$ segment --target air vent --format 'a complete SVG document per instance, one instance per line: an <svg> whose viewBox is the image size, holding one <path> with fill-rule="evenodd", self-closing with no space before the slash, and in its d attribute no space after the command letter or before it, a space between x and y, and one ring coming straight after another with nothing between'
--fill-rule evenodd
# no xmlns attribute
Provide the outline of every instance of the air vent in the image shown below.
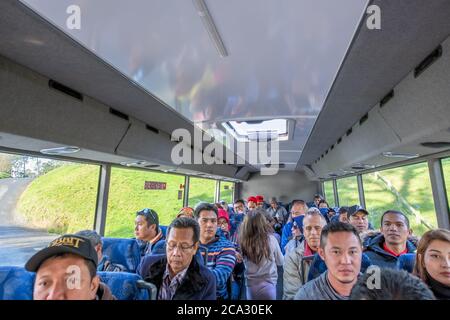
<svg viewBox="0 0 450 320"><path fill-rule="evenodd" d="M110 108L109 111L111 114L123 119L129 121L129 116L124 113L121 112L112 108Z"/></svg>
<svg viewBox="0 0 450 320"><path fill-rule="evenodd" d="M330 149L333 150L334 149L334 145L332 145Z"/></svg>
<svg viewBox="0 0 450 320"><path fill-rule="evenodd" d="M380 108L382 107L390 101L394 96L394 90L391 90L380 102Z"/></svg>
<svg viewBox="0 0 450 320"><path fill-rule="evenodd" d="M340 144L342 142L342 138L340 138L337 140L337 144Z"/></svg>
<svg viewBox="0 0 450 320"><path fill-rule="evenodd" d="M327 155L329 151L330 150L326 150L325 154Z"/></svg>
<svg viewBox="0 0 450 320"><path fill-rule="evenodd" d="M352 128L351 128L347 130L346 135L347 136L349 136L352 132Z"/></svg>
<svg viewBox="0 0 450 320"><path fill-rule="evenodd" d="M361 125L366 121L368 120L368 114L366 114L362 117L361 118L359 122L360 126Z"/></svg>
<svg viewBox="0 0 450 320"><path fill-rule="evenodd" d="M359 170L372 169L376 167L373 165L365 164L361 164L359 163L354 165L350 168L352 169L355 170Z"/></svg>
<svg viewBox="0 0 450 320"><path fill-rule="evenodd" d="M80 93L64 85L53 80L49 80L48 84L50 88L57 90L78 100L83 101L83 95Z"/></svg>
<svg viewBox="0 0 450 320"><path fill-rule="evenodd" d="M157 134L159 134L159 130L147 124L146 127L146 129L153 132Z"/></svg>
<svg viewBox="0 0 450 320"><path fill-rule="evenodd" d="M442 47L441 45L436 49L428 56L415 68L414 73L414 77L416 78L421 74L429 67L441 57L443 52Z"/></svg>
<svg viewBox="0 0 450 320"><path fill-rule="evenodd" d="M420 144L425 147L437 149L444 148L449 148L450 146L450 142L425 142Z"/></svg>

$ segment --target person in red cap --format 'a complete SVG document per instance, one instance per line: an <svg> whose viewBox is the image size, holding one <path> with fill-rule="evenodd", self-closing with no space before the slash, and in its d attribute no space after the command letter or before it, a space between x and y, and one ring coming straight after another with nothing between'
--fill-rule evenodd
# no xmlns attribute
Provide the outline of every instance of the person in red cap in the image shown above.
<svg viewBox="0 0 450 320"><path fill-rule="evenodd" d="M263 208L264 204L264 197L262 195L258 195L255 197L257 201L256 202L257 207L259 208Z"/></svg>
<svg viewBox="0 0 450 320"><path fill-rule="evenodd" d="M256 209L257 204L257 200L256 197L252 196L250 196L247 200L247 206L248 210L252 210Z"/></svg>
<svg viewBox="0 0 450 320"><path fill-rule="evenodd" d="M219 208L218 211L218 226L220 229L223 235L229 240L230 236L230 232L231 228L229 217L227 212L223 209Z"/></svg>

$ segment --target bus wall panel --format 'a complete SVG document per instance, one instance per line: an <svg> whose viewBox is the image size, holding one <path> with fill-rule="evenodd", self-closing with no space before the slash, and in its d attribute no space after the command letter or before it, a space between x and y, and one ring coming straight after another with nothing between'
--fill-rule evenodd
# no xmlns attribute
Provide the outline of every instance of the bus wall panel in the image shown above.
<svg viewBox="0 0 450 320"><path fill-rule="evenodd" d="M247 182L242 183L240 194L240 197L245 199L250 196L259 195L263 195L267 203L273 195L277 197L278 201L285 203L292 201L294 199L302 199L306 201L312 201L314 196L319 190L319 183L317 182L310 181L303 172L291 172L281 171L276 175L271 176L269 175L264 176L257 173L253 174Z"/></svg>

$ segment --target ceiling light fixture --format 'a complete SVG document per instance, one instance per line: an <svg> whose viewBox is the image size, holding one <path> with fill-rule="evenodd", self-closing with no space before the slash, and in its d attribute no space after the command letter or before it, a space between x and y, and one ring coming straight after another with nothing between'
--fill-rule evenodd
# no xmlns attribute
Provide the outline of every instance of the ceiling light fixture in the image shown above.
<svg viewBox="0 0 450 320"><path fill-rule="evenodd" d="M227 57L228 53L225 47L222 39L212 18L206 5L205 0L192 0L197 10L198 15L200 16L202 21L218 52L221 57Z"/></svg>
<svg viewBox="0 0 450 320"><path fill-rule="evenodd" d="M44 149L40 150L40 153L48 155L59 155L70 154L75 153L80 151L80 148L75 146L63 146L65 147L60 147Z"/></svg>
<svg viewBox="0 0 450 320"><path fill-rule="evenodd" d="M393 158L403 158L410 159L419 157L419 154L400 153L387 152L383 152L382 155L386 157Z"/></svg>

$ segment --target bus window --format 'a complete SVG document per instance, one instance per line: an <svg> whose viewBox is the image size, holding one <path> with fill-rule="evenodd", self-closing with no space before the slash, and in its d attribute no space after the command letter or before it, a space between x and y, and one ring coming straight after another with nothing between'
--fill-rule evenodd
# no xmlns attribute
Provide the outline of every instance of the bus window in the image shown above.
<svg viewBox="0 0 450 320"><path fill-rule="evenodd" d="M147 208L151 208L158 213L160 225L169 225L183 206L183 194L184 176L124 168L112 167L111 174L109 194L105 231L105 236L109 237L130 238L134 236L134 223L137 211Z"/></svg>
<svg viewBox="0 0 450 320"><path fill-rule="evenodd" d="M333 182L331 181L328 181L324 182L324 188L325 198L331 208L336 206L335 201L333 187Z"/></svg>
<svg viewBox="0 0 450 320"><path fill-rule="evenodd" d="M376 229L380 227L380 218L383 212L389 209L399 210L405 213L409 218L411 226L415 235L421 235L431 228L437 228L437 217L436 217L427 163L420 163L418 164L410 165L363 175L363 181L366 205L369 212L369 219Z"/></svg>
<svg viewBox="0 0 450 320"><path fill-rule="evenodd" d="M14 154L0 154L0 215L1 219L0 228L0 265L22 266L38 249L45 247L60 234L76 232L83 229L93 229L94 222L99 174L99 165L92 165Z"/></svg>
<svg viewBox="0 0 450 320"><path fill-rule="evenodd" d="M189 185L189 206L194 207L200 202L206 202L213 203L214 200L216 181L211 179L206 179L191 177Z"/></svg>
<svg viewBox="0 0 450 320"><path fill-rule="evenodd" d="M224 200L225 201L229 204L232 204L233 202L234 184L233 182L229 182L221 181L220 184L220 200Z"/></svg>
<svg viewBox="0 0 450 320"><path fill-rule="evenodd" d="M360 203L359 199L359 195L357 181L356 177L349 177L347 178L339 179L335 182L337 182L337 187L339 202L339 206L352 206Z"/></svg>

